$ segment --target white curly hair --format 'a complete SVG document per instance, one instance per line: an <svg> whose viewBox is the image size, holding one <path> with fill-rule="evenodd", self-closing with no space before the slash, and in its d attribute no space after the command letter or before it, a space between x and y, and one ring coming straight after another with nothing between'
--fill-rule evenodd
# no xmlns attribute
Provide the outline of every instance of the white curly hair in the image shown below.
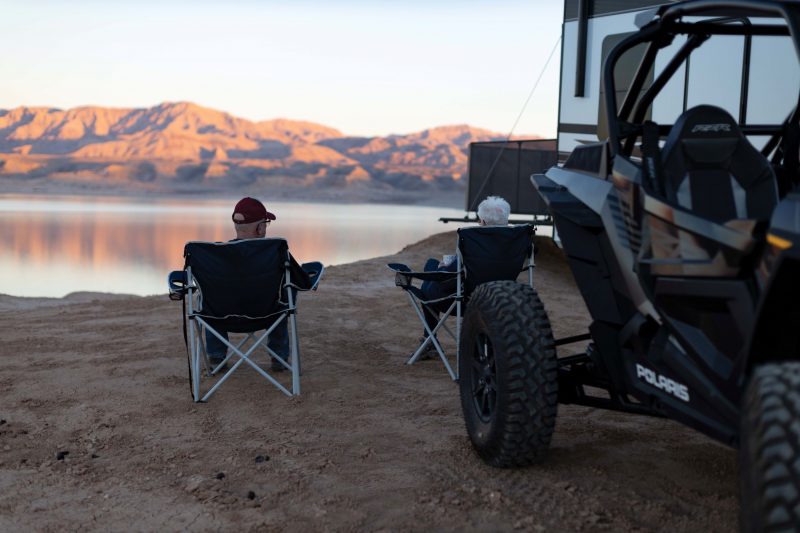
<svg viewBox="0 0 800 533"><path fill-rule="evenodd" d="M479 205L477 209L477 214L479 218L486 226L497 225L507 225L510 214L510 205L504 198L497 196L487 196Z"/></svg>

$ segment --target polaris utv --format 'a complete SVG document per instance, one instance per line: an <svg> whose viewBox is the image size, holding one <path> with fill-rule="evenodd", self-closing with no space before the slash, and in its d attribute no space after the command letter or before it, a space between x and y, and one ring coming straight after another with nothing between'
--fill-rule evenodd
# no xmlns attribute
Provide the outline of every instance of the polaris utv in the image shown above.
<svg viewBox="0 0 800 533"><path fill-rule="evenodd" d="M688 108L669 125L650 121L653 102L674 75L707 40L716 35L785 36L800 50L800 3L785 1L691 1L657 7L639 29L616 45L606 58L602 80L608 137L604 142L578 146L564 163L531 180L547 204L572 271L592 320L589 330L555 341L543 304L533 288L512 282L491 282L476 289L465 311L459 368L461 401L469 437L481 459L497 467L527 465L543 458L551 441L559 402L672 418L740 451L742 529L748 531L800 529L800 202L798 152L800 144L800 108L795 101L786 104L792 111L781 124L751 124L710 103ZM619 102L614 69L625 53L638 46L644 52L624 98ZM585 352L558 358L556 347L583 340Z"/></svg>

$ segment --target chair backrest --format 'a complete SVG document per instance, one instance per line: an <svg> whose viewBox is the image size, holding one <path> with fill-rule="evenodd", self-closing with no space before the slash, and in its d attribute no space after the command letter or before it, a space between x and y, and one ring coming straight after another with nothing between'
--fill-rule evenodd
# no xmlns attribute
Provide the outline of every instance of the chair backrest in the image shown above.
<svg viewBox="0 0 800 533"><path fill-rule="evenodd" d="M287 307L280 301L287 263L290 259L287 242L283 239L268 239L252 239L219 243L192 241L186 244L184 250L187 265L200 288L202 296L202 308L197 313L206 317L219 319L230 317L263 318L278 312Z"/></svg>
<svg viewBox="0 0 800 533"><path fill-rule="evenodd" d="M465 291L468 296L479 284L491 281L508 280L516 280L527 259L531 256L533 227L527 224L515 226L481 226L458 229L458 246L465 274Z"/></svg>
<svg viewBox="0 0 800 533"><path fill-rule="evenodd" d="M700 105L687 110L678 119L666 139L662 155L667 198L675 204L691 210L700 216L719 223L734 219L768 219L777 203L778 197L777 181L771 166L766 158L750 144L731 115L723 109L708 105Z"/></svg>

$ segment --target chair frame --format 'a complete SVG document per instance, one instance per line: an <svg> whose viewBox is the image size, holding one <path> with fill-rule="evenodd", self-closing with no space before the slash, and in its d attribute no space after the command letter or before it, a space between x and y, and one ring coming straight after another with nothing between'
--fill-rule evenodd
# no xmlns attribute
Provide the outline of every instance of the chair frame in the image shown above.
<svg viewBox="0 0 800 533"><path fill-rule="evenodd" d="M405 363L412 366L419 358L429 344L433 343L439 357L453 381L457 381L460 358L462 317L462 312L466 297L464 293L464 279L466 275L459 237L456 238L456 271L452 273L456 279L456 292L448 296L433 300L423 300L418 298L410 291L405 288L410 284L410 278L421 279L418 275L430 274L430 272L403 272L397 271L396 284L405 290L411 303L427 334L425 339ZM456 342L456 360L455 371L450 363L444 350L435 335L440 329L444 329ZM448 299L454 300L445 313L442 314L435 327L431 329L428 325L424 315L424 308L435 314L438 312L431 309L429 305ZM533 287L533 271L535 267L534 248L532 241L530 255L525 265L521 268L519 272L528 271L528 284ZM446 323L454 308L456 312L456 330L455 334L447 327ZM400 280L401 276L407 279L402 284ZM535 234L535 227L531 239Z"/></svg>
<svg viewBox="0 0 800 533"><path fill-rule="evenodd" d="M290 265L290 257L287 250L287 259L284 264L284 276L281 288L287 299L287 307L264 318L280 315L267 329L259 329L247 332L245 338L235 344L231 340L227 340L210 325L198 311L202 308L202 290L192 272L191 266L186 265L186 283L183 289L186 300L187 338L192 396L195 402L206 402L242 364L246 363L265 379L287 396L298 396L301 391L300 380L301 364L296 319L296 302L292 288L299 289L291 282ZM282 384L273 376L252 359L259 347L266 352L268 363L272 358L291 371L291 390ZM288 331L291 362L286 361L265 344L270 335L283 320L288 320ZM227 346L226 355L222 362L213 368L205 346L204 334L206 330L210 331L214 336ZM239 359L203 394L200 387L201 365L205 368L207 378L216 375L229 360L235 356ZM312 286L306 290L315 290L324 272L323 266ZM243 348L248 341L253 342L245 352Z"/></svg>

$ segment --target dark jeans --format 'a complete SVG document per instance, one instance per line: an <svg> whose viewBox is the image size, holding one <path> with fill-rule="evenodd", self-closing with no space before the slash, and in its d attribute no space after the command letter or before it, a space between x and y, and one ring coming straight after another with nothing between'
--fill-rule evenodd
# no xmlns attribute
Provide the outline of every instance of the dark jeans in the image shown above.
<svg viewBox="0 0 800 533"><path fill-rule="evenodd" d="M268 343L269 348L288 362L289 350L288 323L288 316L281 321L269 336ZM210 359L215 360L223 360L227 352L227 346L207 329L205 330L206 349ZM226 339L228 339L228 333L224 331L217 332Z"/></svg>
<svg viewBox="0 0 800 533"><path fill-rule="evenodd" d="M429 300L443 298L455 292L455 287L452 282L447 282L443 283L432 281L424 281L421 286L422 293L425 300ZM423 306L423 311L426 322L431 331L435 328L439 320L439 314L446 312L454 300L449 298L438 302ZM430 257L425 264L424 271L439 271L439 260ZM423 337L428 337L427 331L423 330Z"/></svg>

